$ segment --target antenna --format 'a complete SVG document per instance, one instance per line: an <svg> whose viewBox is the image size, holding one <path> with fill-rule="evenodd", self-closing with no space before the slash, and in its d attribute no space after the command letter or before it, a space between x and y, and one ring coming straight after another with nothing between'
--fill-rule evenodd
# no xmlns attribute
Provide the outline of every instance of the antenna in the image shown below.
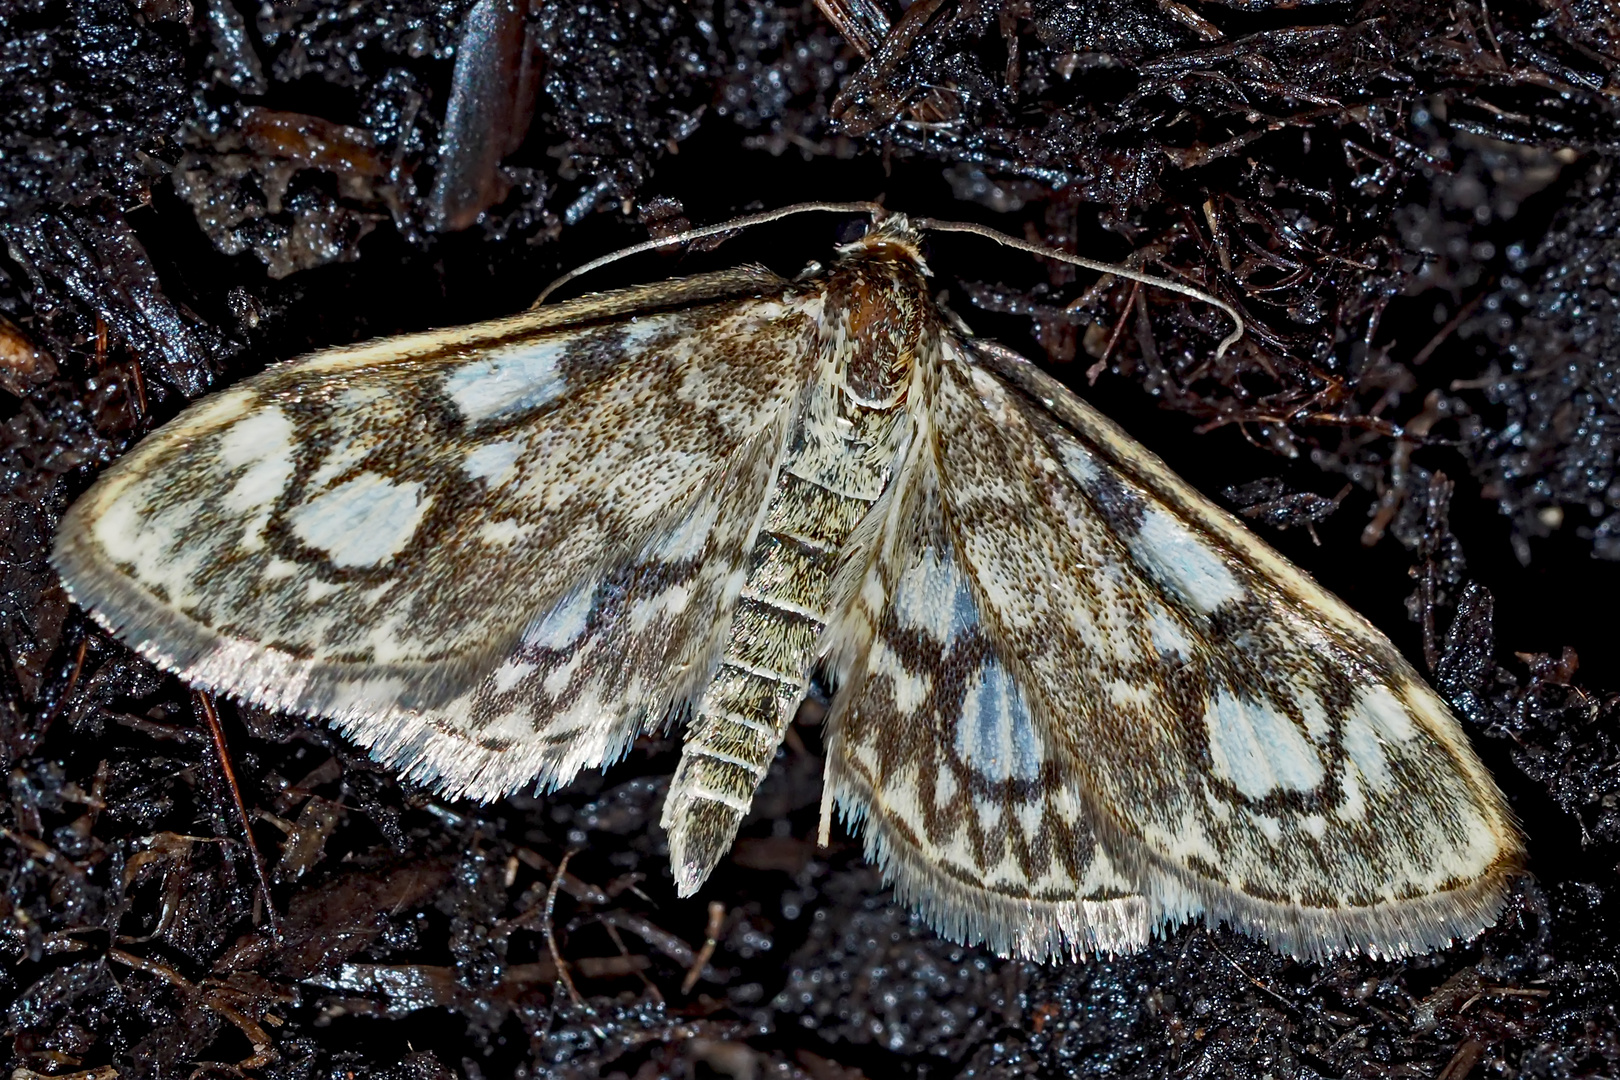
<svg viewBox="0 0 1620 1080"><path fill-rule="evenodd" d="M1135 281L1207 303L1223 311L1236 326L1217 346L1214 359L1218 360L1244 335L1246 322L1233 306L1202 290L1174 281L1143 273L1122 265L1094 260L1023 240L984 225L923 217L912 220L919 230L972 234L1030 254ZM624 258L649 251L665 248L776 221L798 214L814 212L866 214L876 221L892 213L877 202L830 202L814 201L793 204L767 211L737 217L723 223L695 228L628 246L585 263L551 282L540 294L533 306L537 307L565 283Z"/></svg>
<svg viewBox="0 0 1620 1080"><path fill-rule="evenodd" d="M632 245L594 259L566 273L552 282L541 292L532 306L537 308L555 291L567 282L626 257L772 222L801 213L822 212L866 214L877 220L887 212L877 202L818 202L814 201L788 205L777 209L738 217L720 224L700 227Z"/></svg>

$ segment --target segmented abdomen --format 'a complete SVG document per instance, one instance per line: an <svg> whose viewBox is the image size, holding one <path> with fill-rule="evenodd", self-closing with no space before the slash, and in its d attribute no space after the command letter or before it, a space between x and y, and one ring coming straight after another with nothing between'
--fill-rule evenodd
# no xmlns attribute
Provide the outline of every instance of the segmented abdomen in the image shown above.
<svg viewBox="0 0 1620 1080"><path fill-rule="evenodd" d="M842 546L880 493L884 476L864 477L860 496L836 492L799 473L814 472L816 459L801 452L789 456L751 557L728 640L714 676L698 704L686 732L683 755L666 802L663 823L670 836L672 864L681 895L695 892L731 843L807 689L819 637L826 623L829 586Z"/></svg>

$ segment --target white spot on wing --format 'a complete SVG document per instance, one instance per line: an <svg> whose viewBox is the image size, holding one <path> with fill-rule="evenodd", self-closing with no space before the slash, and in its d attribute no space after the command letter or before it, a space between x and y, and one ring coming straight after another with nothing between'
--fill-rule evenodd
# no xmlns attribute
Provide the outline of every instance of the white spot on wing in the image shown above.
<svg viewBox="0 0 1620 1080"><path fill-rule="evenodd" d="M916 713L927 697L932 685L932 676L927 670L914 674L908 670L900 656L880 642L874 646L871 667L874 675L880 674L888 677L892 683L895 708L902 716L909 717Z"/></svg>
<svg viewBox="0 0 1620 1080"><path fill-rule="evenodd" d="M313 499L292 512L288 521L295 536L310 546L322 550L335 565L351 567L378 567L399 553L415 533L432 503L432 496L423 497L421 482L394 483L378 473L366 472Z"/></svg>
<svg viewBox="0 0 1620 1080"><path fill-rule="evenodd" d="M1039 834L1043 823L1045 806L1043 801L1038 799L1033 801L1020 803L1015 807L1018 820L1026 841L1034 840Z"/></svg>
<svg viewBox="0 0 1620 1080"><path fill-rule="evenodd" d="M973 796L975 812L983 829L987 832L1000 831L1001 826L1002 810L1000 803L981 791ZM994 848L993 840L990 846Z"/></svg>
<svg viewBox="0 0 1620 1080"><path fill-rule="evenodd" d="M1417 731L1403 703L1385 686L1375 686L1361 692L1345 721L1342 738L1346 754L1374 790L1386 790L1394 783L1384 747L1391 744L1403 742L1415 736Z"/></svg>
<svg viewBox="0 0 1620 1080"><path fill-rule="evenodd" d="M1153 708L1156 698L1155 688L1145 684L1124 680L1112 680L1106 686L1108 697L1111 704L1118 708L1149 710Z"/></svg>
<svg viewBox="0 0 1620 1080"><path fill-rule="evenodd" d="M679 615L687 607L691 594L691 588L683 582L670 586L656 594L637 601L629 613L627 623L632 634L640 634L656 620L669 616Z"/></svg>
<svg viewBox="0 0 1620 1080"><path fill-rule="evenodd" d="M860 594L860 598L868 612L878 612L882 610L887 601L887 596L880 581L875 574L869 574L863 581Z"/></svg>
<svg viewBox="0 0 1620 1080"><path fill-rule="evenodd" d="M557 367L567 342L546 341L524 343L487 353L479 359L456 367L444 376L444 389L464 418L474 423L495 417L531 410L552 401L562 394L566 383Z"/></svg>
<svg viewBox="0 0 1620 1080"><path fill-rule="evenodd" d="M502 519L487 521L478 529L479 541L492 546L508 546L526 534L527 530L515 521Z"/></svg>
<svg viewBox="0 0 1620 1080"><path fill-rule="evenodd" d="M1094 457L1075 441L1065 439L1056 443L1056 448L1064 466L1081 486L1089 490L1095 487L1100 475L1100 471Z"/></svg>
<svg viewBox="0 0 1620 1080"><path fill-rule="evenodd" d="M1179 658L1186 658L1192 655L1191 643L1173 617L1166 611L1156 611L1149 617L1148 627L1154 648L1162 654L1167 654Z"/></svg>
<svg viewBox="0 0 1620 1080"><path fill-rule="evenodd" d="M1017 686L999 663L987 660L968 681L959 722L956 729L956 751L959 758L993 782L1014 779L1031 782L1039 777L1041 750L1029 711Z"/></svg>
<svg viewBox="0 0 1620 1080"><path fill-rule="evenodd" d="M1413 723L1407 706L1385 685L1376 685L1363 689L1358 697L1356 708L1385 740L1391 742L1404 742L1413 738L1419 733Z"/></svg>
<svg viewBox="0 0 1620 1080"><path fill-rule="evenodd" d="M263 543L263 531L279 498L294 472L293 451L294 425L280 407L268 407L243 419L221 435L216 450L220 465L231 470L246 467L219 502L224 509L245 519L241 545L247 551L259 550Z"/></svg>
<svg viewBox="0 0 1620 1080"><path fill-rule="evenodd" d="M557 651L566 649L584 633L593 604L594 590L589 585L580 588L559 603L524 634L523 645Z"/></svg>
<svg viewBox="0 0 1620 1080"><path fill-rule="evenodd" d="M626 352L638 351L639 347L667 330L667 320L654 318L634 317L624 326L623 347Z"/></svg>
<svg viewBox="0 0 1620 1080"><path fill-rule="evenodd" d="M1262 798L1278 790L1309 791L1323 780L1324 772L1319 755L1291 720L1263 702L1243 701L1222 690L1205 711L1204 720L1208 732L1212 771L1249 798Z"/></svg>
<svg viewBox="0 0 1620 1080"><path fill-rule="evenodd" d="M1160 507L1150 505L1144 510L1139 530L1127 538L1134 559L1163 584L1203 612L1212 612L1224 603L1244 598L1246 591L1218 553L1171 513Z"/></svg>
<svg viewBox="0 0 1620 1080"><path fill-rule="evenodd" d="M337 584L324 581L318 578L310 578L307 582L305 589L305 604L313 606L329 595L342 591L342 586Z"/></svg>
<svg viewBox="0 0 1620 1080"><path fill-rule="evenodd" d="M674 529L649 546L649 556L658 561L674 563L696 560L702 556L707 547L714 528L718 505L714 500L709 500L682 519Z"/></svg>
<svg viewBox="0 0 1620 1080"><path fill-rule="evenodd" d="M899 625L924 630L937 641L947 644L978 623L978 614L964 580L949 557L941 559L936 549L930 548L923 552L919 563L902 574L895 585L892 610Z"/></svg>
<svg viewBox="0 0 1620 1080"><path fill-rule="evenodd" d="M258 411L233 425L220 436L217 448L218 459L223 466L233 469L284 453L290 449L294 430L291 421L279 407L271 406Z"/></svg>
<svg viewBox="0 0 1620 1080"><path fill-rule="evenodd" d="M548 673L542 683L545 693L555 701L569 688L575 674L587 664L594 649L593 643L569 656L566 661ZM587 730L593 718L579 708L587 696L594 699L600 696L598 688L593 682L582 692L573 709L568 713L555 716L548 727L551 732L558 733L567 730L567 725L573 723L582 730Z"/></svg>
<svg viewBox="0 0 1620 1080"><path fill-rule="evenodd" d="M463 462L463 470L471 477L484 480L491 489L497 489L509 481L516 472L516 461L524 446L520 440L513 439L486 443L479 445L469 452Z"/></svg>
<svg viewBox="0 0 1620 1080"><path fill-rule="evenodd" d="M510 690L520 682L526 676L535 670L536 665L509 659L495 670L492 681L493 688L496 693L504 693Z"/></svg>
<svg viewBox="0 0 1620 1080"><path fill-rule="evenodd" d="M362 602L368 606L375 606L392 592L399 583L399 579L395 578L384 582L370 589L364 591L360 594Z"/></svg>
<svg viewBox="0 0 1620 1080"><path fill-rule="evenodd" d="M1341 792L1340 804L1334 809L1335 816L1342 820L1351 821L1359 821L1365 818L1368 809L1360 778L1361 774L1358 769L1343 769L1340 782Z"/></svg>

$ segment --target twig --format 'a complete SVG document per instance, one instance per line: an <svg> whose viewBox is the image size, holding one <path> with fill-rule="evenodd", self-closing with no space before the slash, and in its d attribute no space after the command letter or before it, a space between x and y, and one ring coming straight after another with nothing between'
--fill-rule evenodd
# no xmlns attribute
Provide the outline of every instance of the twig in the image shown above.
<svg viewBox="0 0 1620 1080"><path fill-rule="evenodd" d="M568 864L575 852L571 850L564 854L558 865L557 871L548 889L544 910L542 930L558 974L575 1005L588 1008L572 980L568 966L561 956L556 943L553 920L555 902Z"/></svg>
<svg viewBox="0 0 1620 1080"><path fill-rule="evenodd" d="M626 911L607 911L596 916L597 920L605 925L612 925L631 932L679 964L690 964L696 951L678 936L656 926L644 917Z"/></svg>
<svg viewBox="0 0 1620 1080"><path fill-rule="evenodd" d="M611 924L603 923L604 928L622 955L628 958L632 955L629 951L616 927ZM664 999L662 994L657 987L646 975L643 970L637 968L636 973L643 983L645 988L657 1002L663 1003Z"/></svg>
<svg viewBox="0 0 1620 1080"><path fill-rule="evenodd" d="M1206 928L1204 935L1207 944L1236 971L1253 986L1274 999L1288 1011L1297 1015L1302 1013L1299 1007L1249 973L1219 946Z"/></svg>
<svg viewBox="0 0 1620 1080"><path fill-rule="evenodd" d="M1453 1056L1439 1075L1438 1080L1461 1080L1470 1074L1483 1058L1485 1050L1484 1044L1473 1038L1467 1038L1457 1049Z"/></svg>
<svg viewBox="0 0 1620 1080"><path fill-rule="evenodd" d="M135 407L137 426L144 428L149 409L140 363L137 358L131 365L131 382L134 393L133 402Z"/></svg>
<svg viewBox="0 0 1620 1080"><path fill-rule="evenodd" d="M107 959L160 978L167 982L183 995L222 1017L238 1028L248 1040L254 1052L250 1057L235 1065L224 1063L226 1067L238 1071L261 1068L279 1058L272 1041L259 1023L222 999L220 994L206 984L200 986L191 982L171 967L114 947L107 950Z"/></svg>
<svg viewBox="0 0 1620 1080"><path fill-rule="evenodd" d="M81 637L76 651L74 664L61 691L55 695L55 699L39 726L38 732L32 737L37 742L59 717L76 687L81 676L87 654L88 638Z"/></svg>
<svg viewBox="0 0 1620 1080"><path fill-rule="evenodd" d="M250 818L232 764L224 733L210 695L198 691L194 697L211 735L222 771L236 808L244 833L250 857L262 895L273 939L280 940L279 922L273 903L270 885L264 863L252 832Z"/></svg>
<svg viewBox="0 0 1620 1080"><path fill-rule="evenodd" d="M1428 360L1443 342L1449 338L1458 328L1480 305L1485 296L1482 292L1464 304L1453 316L1409 361L1409 366L1420 366Z"/></svg>
<svg viewBox="0 0 1620 1080"><path fill-rule="evenodd" d="M1127 299L1103 352L1097 360L1086 372L1088 385L1095 385L1097 379L1106 369L1107 363L1122 336L1125 325L1136 302L1141 288L1141 283L1133 281Z"/></svg>
<svg viewBox="0 0 1620 1080"><path fill-rule="evenodd" d="M709 917L705 942L694 958L682 983L681 992L688 995L695 986L716 950L718 937L722 929L726 908L720 901L710 901L709 906Z"/></svg>

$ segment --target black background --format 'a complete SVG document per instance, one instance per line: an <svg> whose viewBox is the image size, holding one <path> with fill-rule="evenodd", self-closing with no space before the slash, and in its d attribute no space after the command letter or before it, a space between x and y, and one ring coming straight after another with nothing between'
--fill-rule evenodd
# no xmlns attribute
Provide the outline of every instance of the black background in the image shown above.
<svg viewBox="0 0 1620 1080"><path fill-rule="evenodd" d="M944 4L886 67L845 45L813 5L536 4L515 21L545 65L528 134L502 167L513 188L459 233L429 227L445 111L467 5L152 3L27 3L0 10L0 310L13 325L2 375L4 746L10 787L0 848L9 1067L59 1074L110 1066L130 1075L989 1076L1598 1076L1620 1069L1614 937L1620 778L1613 703L1620 488L1615 486L1620 284L1613 26L1598 5L1202 4ZM877 199L901 211L982 222L1104 259L1149 251L1148 270L1183 274L1243 306L1254 325L1227 365L1209 364L1219 317L1148 291L1093 386L1084 322L1112 332L1128 293L1116 283L1065 324L1052 313L1093 281L960 235L930 241L937 286L973 327L1044 363L1211 496L1265 479L1342 502L1310 532L1256 521L1262 535L1377 624L1449 696L1527 827L1533 870L1493 932L1435 957L1298 964L1220 928L1184 927L1137 958L1028 965L944 942L895 906L851 838L814 850L819 732L802 722L775 764L737 851L694 902L674 898L656 819L675 744L646 739L622 765L545 798L451 805L397 780L325 729L221 702L222 728L278 916L273 937L230 786L192 696L88 624L43 565L58 514L117 453L203 391L312 348L516 311L559 271L648 235L647 220L672 215L698 225L803 199ZM737 237L715 251L638 256L579 286L606 287L758 259L787 274L828 255L846 221L809 215ZM713 899L725 916L709 973L681 991ZM581 997L552 981L546 896L568 851L575 851L548 918ZM1429 401L1445 415L1421 436L1367 425L1390 386L1379 416L1409 432ZM1209 201L1238 259L1223 267L1203 207ZM1362 536L1380 501L1396 511L1375 543ZM1426 511L1440 473L1456 488ZM1408 604L1424 574L1437 591Z"/></svg>

